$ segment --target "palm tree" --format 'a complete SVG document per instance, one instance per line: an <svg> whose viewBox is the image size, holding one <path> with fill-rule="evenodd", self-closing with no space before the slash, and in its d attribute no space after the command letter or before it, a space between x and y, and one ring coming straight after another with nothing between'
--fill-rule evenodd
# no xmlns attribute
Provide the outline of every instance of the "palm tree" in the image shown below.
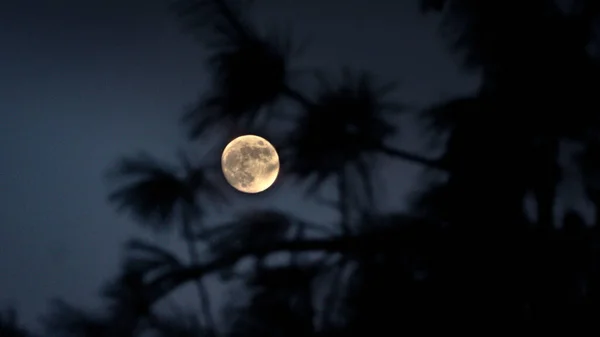
<svg viewBox="0 0 600 337"><path fill-rule="evenodd" d="M121 160L110 174L111 178L122 183L124 179L126 184L119 186L108 198L117 205L119 209L129 211L142 220L142 224L151 226L153 230L158 231L172 228L172 221L175 217L180 223L179 230L186 243L191 262L196 265L199 261L199 256L195 243L195 225L200 224L199 229L203 229L201 222L204 210L198 199L210 195L212 201L225 202L225 196L210 177L208 169L204 167L192 167L188 159L182 155L181 160L183 174L179 174L177 170L169 167L146 155L142 155L137 158L125 158ZM208 294L200 280L197 285L200 298L200 302L205 318L205 324L214 328Z"/></svg>

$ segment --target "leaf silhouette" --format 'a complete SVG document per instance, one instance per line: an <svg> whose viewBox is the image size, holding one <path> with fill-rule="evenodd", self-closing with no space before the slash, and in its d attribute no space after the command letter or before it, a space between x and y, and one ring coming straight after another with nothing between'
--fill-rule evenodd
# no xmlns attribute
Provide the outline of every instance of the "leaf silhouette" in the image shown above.
<svg viewBox="0 0 600 337"><path fill-rule="evenodd" d="M253 292L249 301L246 305L238 306L229 308L229 313L233 318L233 324L228 334L236 336L307 336L314 333L311 288L312 279L316 276L315 269L309 266L302 267L296 266L282 266L257 270L255 274L251 275L247 281L250 288Z"/></svg>
<svg viewBox="0 0 600 337"><path fill-rule="evenodd" d="M309 252L344 253L351 257L373 254L377 252L397 251L403 247L411 247L415 245L406 246L410 237L400 237L393 231L384 233L377 231L369 234L365 233L355 236L341 236L318 239L288 240L284 238L264 240L259 244L255 242L245 245L239 245L236 249L229 244L225 250L218 250L219 254L214 254L212 259L199 265L187 266L159 277L147 284L148 297L152 303L161 298L174 289L186 283L230 267L242 259L250 256L263 257L280 252ZM282 232L276 231L274 236L279 236ZM383 226L390 231L393 227Z"/></svg>
<svg viewBox="0 0 600 337"><path fill-rule="evenodd" d="M116 204L119 210L128 210L142 221L141 223L150 226L153 230L160 231L166 230L171 227L169 222L175 217L179 217L183 215L192 216L199 215L202 211L197 202L197 193L210 194L213 201L222 202L226 200L225 196L208 176L207 168L202 167L192 168L183 160L182 166L186 169L181 175L177 169L164 164L145 154L142 154L134 158L124 158L119 161L114 169L109 173L109 177L117 183L126 182L111 193L109 197L110 201Z"/></svg>
<svg viewBox="0 0 600 337"><path fill-rule="evenodd" d="M127 256L124 267L127 273L133 273L143 275L144 279L154 277L173 270L182 267L183 263L173 254L158 246L153 244L143 242L139 240L130 240L127 244Z"/></svg>
<svg viewBox="0 0 600 337"><path fill-rule="evenodd" d="M223 203L227 201L226 197L210 177L206 166L194 167L185 155L180 154L181 170L171 168L146 155L142 155L137 158L123 158L111 175L118 181L126 179L127 184L119 188L110 195L109 199L117 204L120 210L129 210L155 231L164 231L174 227L171 221L175 218L181 221L179 229L186 243L190 257L193 263L197 263L199 255L193 239L194 233L193 223L202 229L203 225L200 218L204 215L204 209L197 198L209 196L212 201ZM208 294L199 280L196 285L198 289L201 304L207 323L213 326Z"/></svg>
<svg viewBox="0 0 600 337"><path fill-rule="evenodd" d="M207 241L214 255L225 255L243 249L250 249L271 243L280 241L285 238L294 224L294 218L282 212L270 210L252 210L241 214L235 219L228 223L216 227L212 230L204 233L205 234L198 237Z"/></svg>
<svg viewBox="0 0 600 337"><path fill-rule="evenodd" d="M288 82L293 73L290 67L291 57L297 50L293 46L289 37L262 36L241 17L240 12L232 9L234 4L227 1L217 0L195 1L193 6L184 6L182 11L186 17L193 17L195 21L209 14L217 18L209 20L211 29L208 35L211 53L207 63L213 72L214 84L210 93L193 106L184 117L183 121L190 124L190 138L201 137L210 126L221 125L246 129L255 126L255 122L259 119L268 121L273 116L262 114L263 108L274 105L284 93L288 92ZM269 109L267 113L274 113L275 109Z"/></svg>
<svg viewBox="0 0 600 337"><path fill-rule="evenodd" d="M282 162L287 163L288 171L303 180L314 179L313 187L333 176L338 176L348 165L357 170L366 187L369 183L365 180L374 159L369 156L380 151L385 147L384 141L394 133L396 129L386 118L404 111L404 107L400 104L385 101L384 97L393 89L393 85L376 85L372 76L366 73L355 74L345 69L341 82L333 84L321 79L321 88L315 102L303 111L294 130L286 141L282 151Z"/></svg>

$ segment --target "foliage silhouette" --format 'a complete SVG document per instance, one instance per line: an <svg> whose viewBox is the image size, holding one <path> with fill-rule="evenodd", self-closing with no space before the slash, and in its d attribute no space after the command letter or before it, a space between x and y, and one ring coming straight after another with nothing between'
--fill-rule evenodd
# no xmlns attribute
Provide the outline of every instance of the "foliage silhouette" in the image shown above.
<svg viewBox="0 0 600 337"><path fill-rule="evenodd" d="M116 175L133 179L133 183L121 185L111 197L118 207L130 210L153 230L171 228L171 220L177 217L192 260L188 263L162 248L138 241L129 242L122 271L105 294L109 313L99 320L76 309L58 311L47 320L55 332L79 331L77 336L138 336L149 330L168 336L215 334L227 336L313 336L396 335L417 329L425 333L441 327L447 332L514 332L516 328L540 331L559 328L599 330L594 321L600 312L599 217L591 225L571 209L558 224L559 185L573 168L583 176L579 183L598 213L600 209L600 168L594 159L599 153L598 93L600 62L586 48L595 43L592 26L600 9L597 1L576 0L568 11L551 0L520 1L422 0L422 9L441 12L443 23L451 49L460 54L464 68L481 72L482 83L476 93L435 104L417 113L443 153L438 159L394 148L386 141L405 127L387 116L408 111L404 104L384 101L391 86L378 84L370 73L344 70L339 81L330 80L317 70L317 94L312 97L292 87L292 43L262 36L244 15L247 2L219 0L173 1L173 7L196 36L210 50L214 84L210 92L183 118L193 139L206 139L217 125L225 138L250 130L263 130L267 138L277 139L286 176L310 182L307 197L314 197L329 180L335 181L340 222L319 225L287 213L266 208L235 215L232 221L209 228L203 225L211 201L230 202L209 176L216 163L196 168L183 159L183 174L147 158L123 160ZM371 182L378 153L423 166L434 178L416 197L409 212L378 212L374 198L379 188ZM157 310L161 301L188 282L198 282L205 318L201 321L166 317ZM232 296L218 325L211 317L206 292L199 280L216 273L225 281L240 281L246 300ZM295 103L294 123L287 130L275 122L279 102ZM576 156L564 146L570 144L583 150ZM527 200L535 202L534 211L525 207ZM566 154L571 157L565 165L558 160ZM242 261L254 261L244 269Z"/></svg>
<svg viewBox="0 0 600 337"><path fill-rule="evenodd" d="M119 209L129 209L146 224L153 224L153 229L158 230L165 228L173 217L178 217L181 222L181 233L187 245L190 258L192 263L198 263L200 258L194 240L195 233L194 224L202 230L203 226L201 219L204 213L197 200L197 194L210 195L213 200L221 202L226 201L226 197L212 181L209 176L210 172L206 167L193 167L185 155L180 156L183 170L183 175L178 175L176 170L164 167L147 155L143 155L138 158L132 159L126 158L122 159L110 176L117 179L135 179L132 183L118 189L110 195L110 200L118 204ZM200 279L196 282L200 298L200 302L205 318L205 323L209 326L214 327L209 296ZM142 246L138 242L137 246L149 250L149 245Z"/></svg>

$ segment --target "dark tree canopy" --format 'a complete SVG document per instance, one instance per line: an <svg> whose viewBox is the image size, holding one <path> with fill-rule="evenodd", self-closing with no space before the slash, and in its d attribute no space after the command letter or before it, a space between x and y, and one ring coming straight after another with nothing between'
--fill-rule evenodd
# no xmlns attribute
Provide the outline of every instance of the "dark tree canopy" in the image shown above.
<svg viewBox="0 0 600 337"><path fill-rule="evenodd" d="M561 201L575 196L559 194L558 185L575 177L595 211L600 210L600 159L599 117L600 67L597 36L600 2L593 0L554 1L550 0L421 0L423 12L442 16L441 31L450 49L460 55L461 67L481 73L481 86L470 95L433 103L417 112L421 125L400 125L388 117L412 113L403 102L387 101L387 95L397 87L365 69L342 69L341 76L329 76L321 69L314 70L317 94L310 96L294 87L294 55L298 46L290 36L262 35L245 15L249 2L230 0L173 0L172 7L186 27L211 53L207 60L213 81L211 88L181 119L193 141L258 132L279 148L286 180L308 183L307 196L335 208L340 214L338 222L315 224L301 217L265 207L234 216L228 223L210 224L205 218L217 204L235 202L236 197L219 176L218 156L197 166L183 155L179 170L145 156L121 159L113 173L119 183L110 197L117 208L131 213L143 224L154 230L178 229L189 250L187 259L154 245L133 239L127 246L121 273L106 286L106 312L86 312L64 303L57 303L45 319L50 332L58 336L139 336L151 332L161 336L233 336L237 337L393 335L441 329L445 332L474 331L481 333L522 329L547 331L570 327L599 331L596 321L600 314L600 216L590 223L572 209L561 220L556 213ZM382 189L372 180L379 156L420 164L431 179L414 198L408 212L374 212L375 195ZM388 140L408 127L420 127L428 131L443 154L435 158L394 147ZM202 311L166 315L160 305L176 290L189 283L196 284ZM235 281L244 286L234 292L221 312L212 306L203 278L215 274L224 282ZM318 193L325 182L333 182L338 193L336 200L322 201ZM252 260L241 269L240 260Z"/></svg>

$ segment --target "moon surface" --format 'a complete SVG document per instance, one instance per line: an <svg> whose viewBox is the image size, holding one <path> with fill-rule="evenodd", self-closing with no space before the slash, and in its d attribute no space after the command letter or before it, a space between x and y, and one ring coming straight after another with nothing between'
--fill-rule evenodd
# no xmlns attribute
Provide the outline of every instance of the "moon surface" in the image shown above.
<svg viewBox="0 0 600 337"><path fill-rule="evenodd" d="M246 193L259 193L264 191L270 187L275 181L278 175L280 166L277 152L273 145L263 138L255 135L245 135L234 139L227 145L223 151L221 160L222 170L227 182L237 190Z"/></svg>

